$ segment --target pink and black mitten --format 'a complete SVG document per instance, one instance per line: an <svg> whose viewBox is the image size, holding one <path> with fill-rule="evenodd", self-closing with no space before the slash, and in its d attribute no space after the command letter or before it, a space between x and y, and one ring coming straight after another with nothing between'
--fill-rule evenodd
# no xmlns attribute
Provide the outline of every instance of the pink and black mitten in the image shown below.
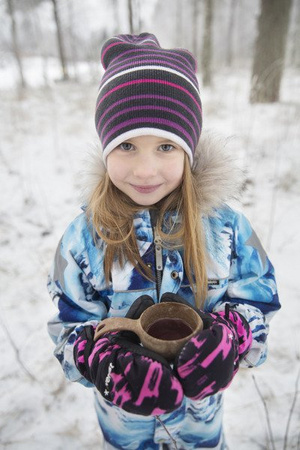
<svg viewBox="0 0 300 450"><path fill-rule="evenodd" d="M173 367L176 372L183 388L184 393L186 396L195 400L199 400L216 393L227 388L231 382L239 367L239 361L243 358L250 348L252 341L252 334L249 325L243 316L237 312L229 308L229 304L226 304L225 312L207 313L197 310L203 321L203 330L192 338L186 343L177 357ZM163 296L162 301L174 301L186 303L182 298L174 294L167 294Z"/></svg>
<svg viewBox="0 0 300 450"><path fill-rule="evenodd" d="M190 340L182 349L176 361L176 370L186 396L195 400L199 400L216 393L227 388L238 370L240 360L250 347L252 340L252 335L248 324L244 318L238 312L230 311L227 313L216 313L212 314L199 312L204 324L204 329Z"/></svg>
<svg viewBox="0 0 300 450"><path fill-rule="evenodd" d="M156 353L141 346L138 337L133 332L108 332L94 343L94 329L91 325L84 328L74 344L74 357L77 368L84 377L94 384L104 398L128 412L143 415L156 415L170 412L179 407L183 399L183 391L180 383L166 360ZM134 302L126 317L137 319L144 310L154 304L150 296L142 296Z"/></svg>

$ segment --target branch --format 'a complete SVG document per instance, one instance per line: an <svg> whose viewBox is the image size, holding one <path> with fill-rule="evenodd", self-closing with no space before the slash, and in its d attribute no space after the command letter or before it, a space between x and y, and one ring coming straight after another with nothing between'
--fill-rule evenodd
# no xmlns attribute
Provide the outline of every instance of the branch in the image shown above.
<svg viewBox="0 0 300 450"><path fill-rule="evenodd" d="M296 403L298 392L298 385L300 377L300 368L296 379L295 388L293 399L289 414L287 423L286 430L284 438L284 445L283 450L285 450L287 449L288 437L289 429L291 420L294 410ZM299 436L298 438L300 438L300 433Z"/></svg>
<svg viewBox="0 0 300 450"><path fill-rule="evenodd" d="M253 381L260 398L263 404L265 412L267 422L267 426L269 435L270 442L272 450L276 450L274 442L274 439L271 426L268 408L265 400L259 388L254 375L252 375Z"/></svg>
<svg viewBox="0 0 300 450"><path fill-rule="evenodd" d="M29 370L22 361L20 357L20 353L10 333L8 328L4 322L3 318L0 316L1 325L5 331L7 337L15 353L16 359L21 368L29 377L32 381L38 382L38 381L35 377Z"/></svg>

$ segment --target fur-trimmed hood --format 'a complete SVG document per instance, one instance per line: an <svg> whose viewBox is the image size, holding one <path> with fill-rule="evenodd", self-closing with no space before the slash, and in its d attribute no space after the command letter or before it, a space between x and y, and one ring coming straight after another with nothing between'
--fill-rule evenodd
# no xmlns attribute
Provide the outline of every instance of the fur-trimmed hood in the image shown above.
<svg viewBox="0 0 300 450"><path fill-rule="evenodd" d="M214 209L231 200L236 200L240 195L242 189L244 177L242 170L237 166L235 155L229 152L227 141L208 133L203 133L195 152L193 168L192 169L193 173L196 177L200 201L200 208L204 215L211 215ZM105 173L106 169L102 159L102 151L100 145L96 145L89 153L87 158L83 164L84 169L81 172L82 187L81 198L82 204L87 204L93 191Z"/></svg>

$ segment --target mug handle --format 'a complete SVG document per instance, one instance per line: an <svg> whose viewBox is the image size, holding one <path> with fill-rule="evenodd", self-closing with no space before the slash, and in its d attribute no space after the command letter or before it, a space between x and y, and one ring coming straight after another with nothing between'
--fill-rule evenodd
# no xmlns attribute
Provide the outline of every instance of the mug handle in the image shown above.
<svg viewBox="0 0 300 450"><path fill-rule="evenodd" d="M138 319L133 319L118 317L110 317L112 318L107 318L103 320L97 325L94 336L94 341L96 341L107 332L118 331L132 331L136 333L140 337L139 332L140 334L140 325Z"/></svg>

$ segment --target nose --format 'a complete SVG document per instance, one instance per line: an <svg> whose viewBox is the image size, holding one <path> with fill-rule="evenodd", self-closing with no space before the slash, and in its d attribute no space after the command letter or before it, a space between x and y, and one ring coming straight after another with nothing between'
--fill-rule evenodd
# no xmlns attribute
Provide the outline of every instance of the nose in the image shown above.
<svg viewBox="0 0 300 450"><path fill-rule="evenodd" d="M145 154L139 155L139 157L135 159L133 171L134 176L141 179L149 179L157 175L158 167L157 162L154 156L150 154Z"/></svg>

